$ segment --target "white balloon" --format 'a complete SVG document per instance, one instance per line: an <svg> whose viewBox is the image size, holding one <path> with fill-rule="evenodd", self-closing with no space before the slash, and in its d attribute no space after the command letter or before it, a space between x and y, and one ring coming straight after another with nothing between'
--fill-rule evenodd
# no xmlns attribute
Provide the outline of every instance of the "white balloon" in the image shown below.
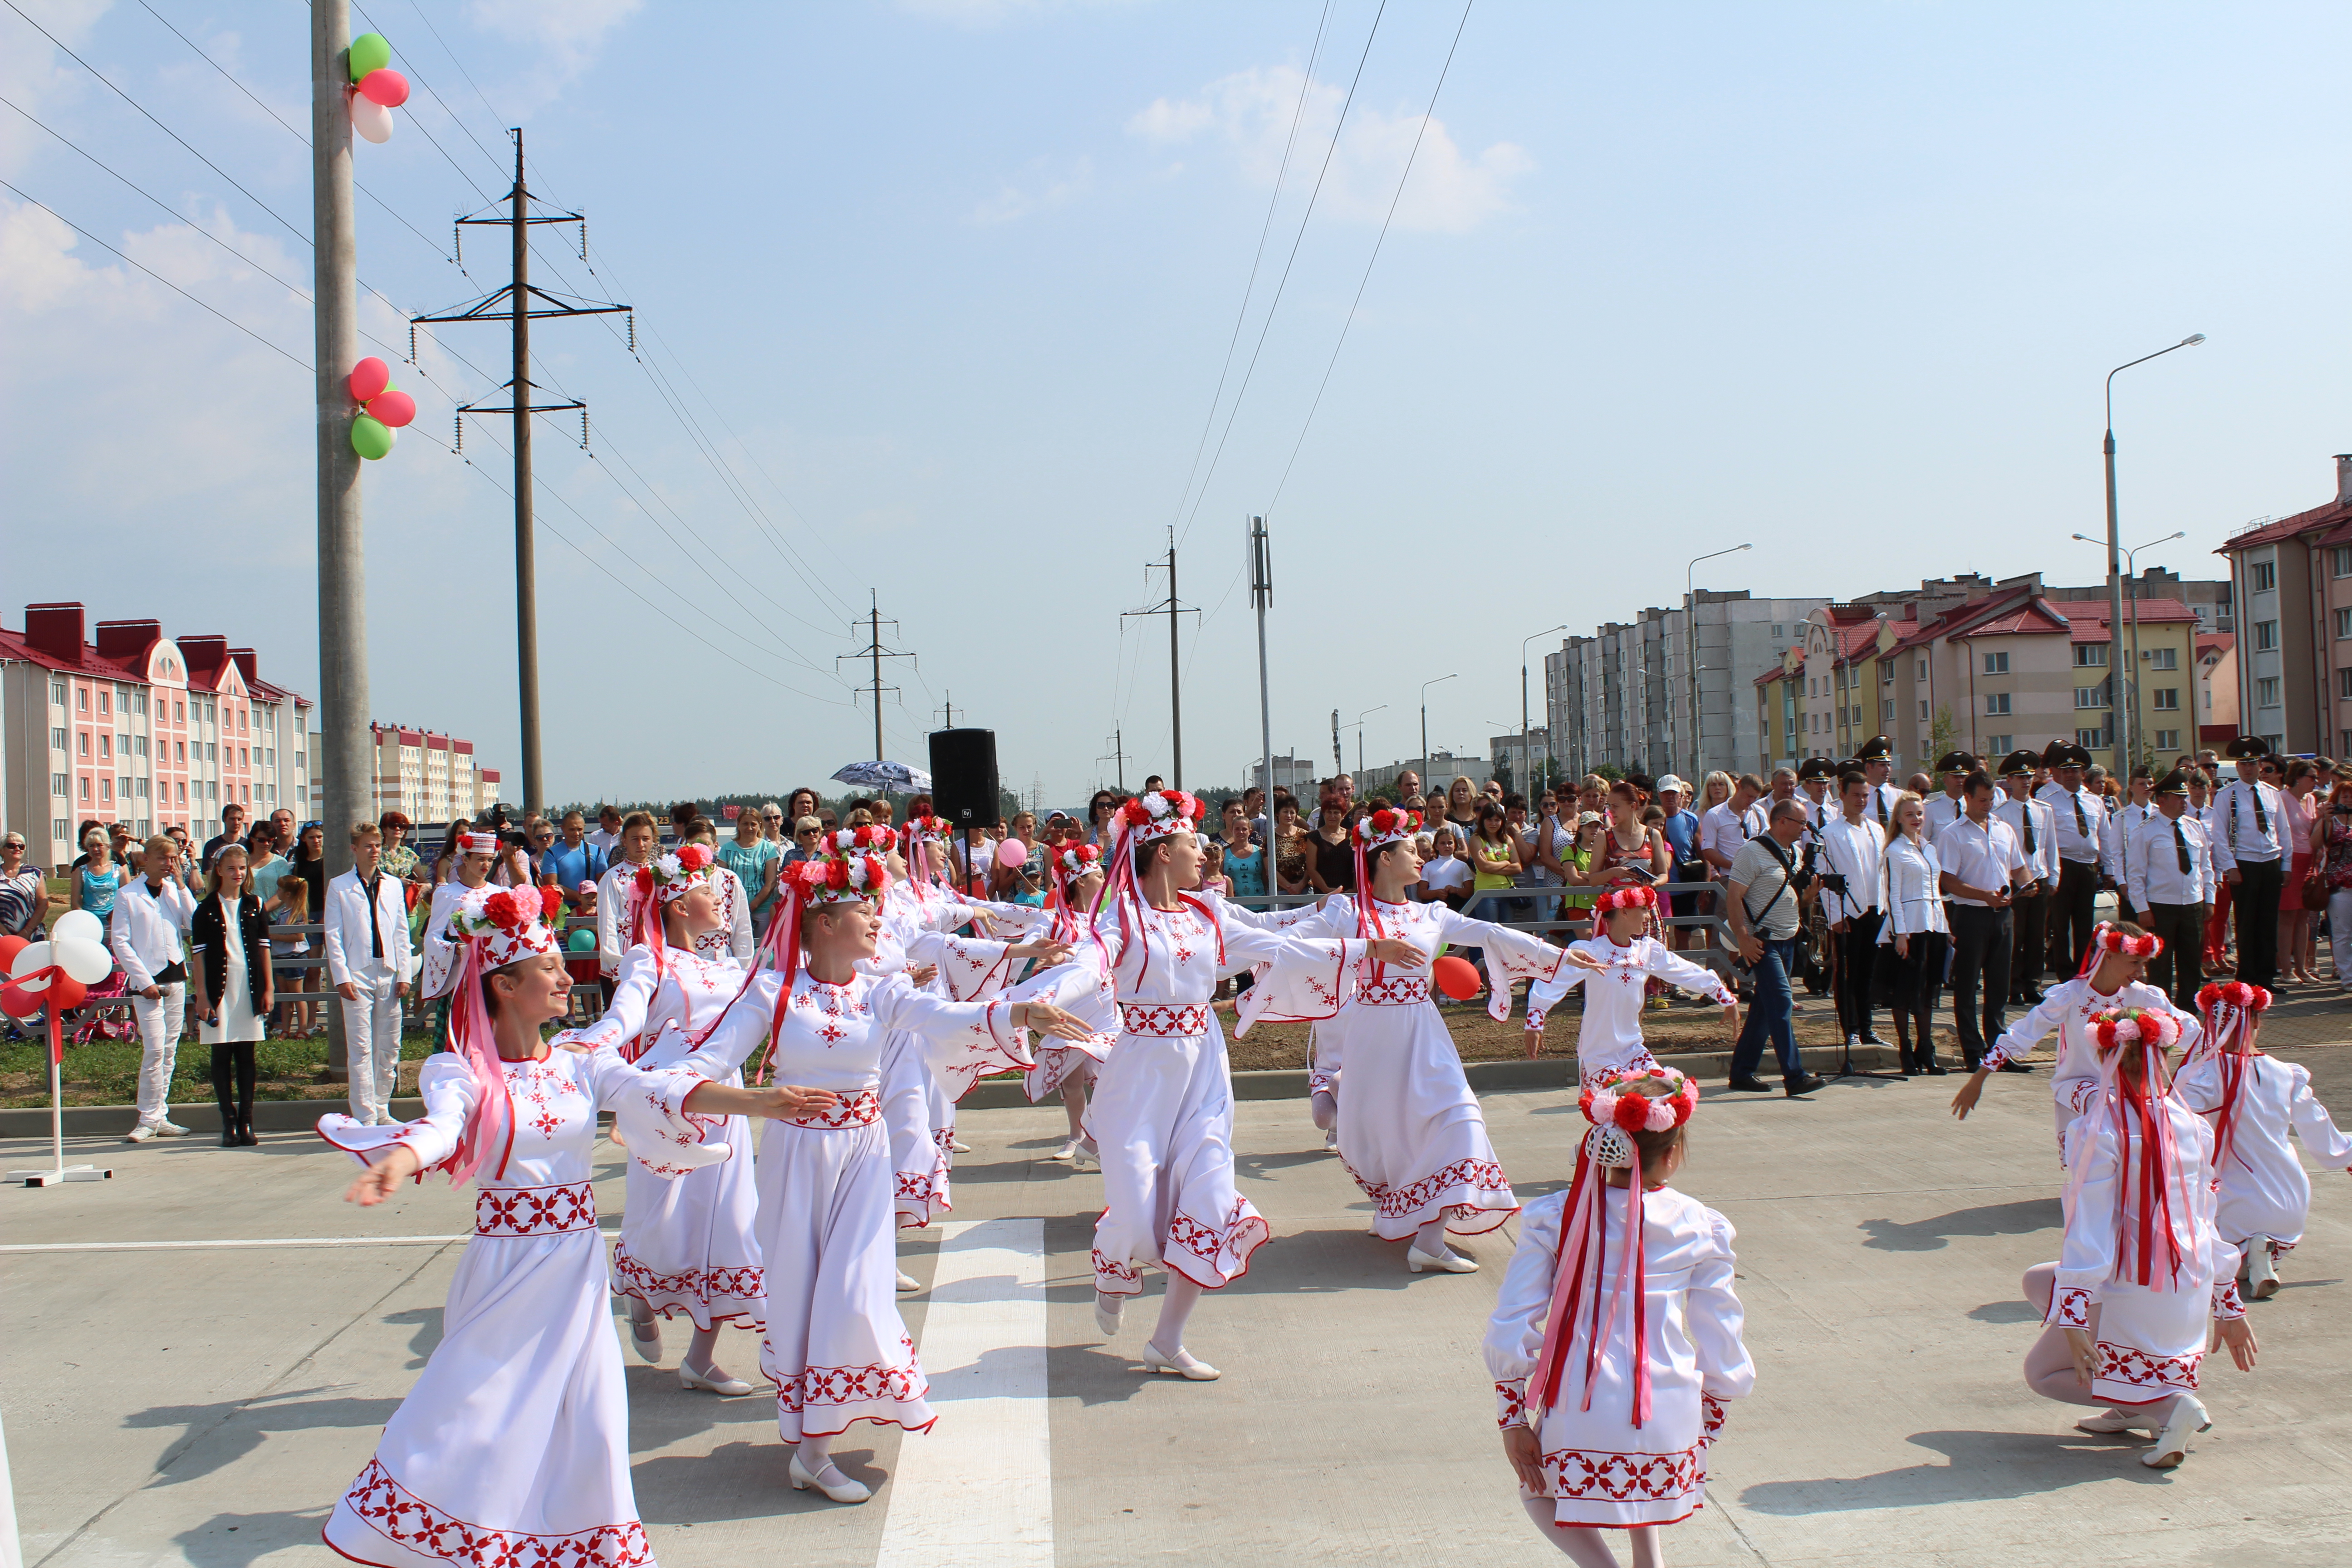
<svg viewBox="0 0 2352 1568"><path fill-rule="evenodd" d="M73 910L60 916L50 929L50 940L59 941L71 937L102 944L106 939L105 927L95 914L84 910Z"/></svg>
<svg viewBox="0 0 2352 1568"><path fill-rule="evenodd" d="M51 947L47 941L31 942L20 951L11 965L11 976L23 975L35 970L48 967L53 961L50 956Z"/></svg>
<svg viewBox="0 0 2352 1568"><path fill-rule="evenodd" d="M351 116L354 131L366 141L380 144L388 141L393 133L394 119L391 110L354 92L351 100Z"/></svg>
<svg viewBox="0 0 2352 1568"><path fill-rule="evenodd" d="M52 938L57 964L72 979L85 985L97 984L107 978L113 969L110 950L96 942L77 936Z"/></svg>

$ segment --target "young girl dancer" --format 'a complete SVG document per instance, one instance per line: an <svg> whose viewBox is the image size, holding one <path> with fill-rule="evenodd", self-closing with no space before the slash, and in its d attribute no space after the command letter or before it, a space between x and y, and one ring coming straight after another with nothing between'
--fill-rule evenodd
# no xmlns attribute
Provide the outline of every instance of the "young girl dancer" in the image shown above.
<svg viewBox="0 0 2352 1568"><path fill-rule="evenodd" d="M646 1059L723 1081L759 1056L761 1069L832 1089L835 1102L814 1113L776 1121L765 1131L756 1164L759 1232L766 1292L761 1370L777 1386L779 1432L795 1449L788 1472L795 1489L814 1487L836 1502L861 1502L872 1494L829 1460L830 1441L860 1419L922 1430L933 1422L924 1377L896 1304L891 1148L878 1112L885 1043L895 1030L920 1038L931 1070L956 1085L1005 1058L1027 1066L1024 1026L1062 1034L1080 1027L1052 1005L1021 997L958 1004L917 990L902 973L879 977L860 968L876 954L879 901L889 874L871 845L855 841L870 827L835 834L824 854L784 868L781 908L767 939L774 967L760 970L697 1049L673 1026Z"/></svg>
<svg viewBox="0 0 2352 1568"><path fill-rule="evenodd" d="M475 1231L452 1279L440 1342L322 1534L343 1558L394 1568L528 1561L648 1565L653 1560L632 1497L624 1374L606 1306L606 1270L592 1184L598 1111L612 1110L636 1151L658 1149L676 1170L728 1157L688 1116L822 1114L835 1103L832 1093L782 1086L756 1092L637 1069L609 1048L587 1054L549 1051L540 1030L567 1009L571 983L543 902L529 889L473 890L453 918L464 950L454 989L453 1050L428 1058L421 1072L422 1120L372 1127L337 1114L320 1120L320 1134L368 1165L346 1196L366 1206L393 1196L401 1180L436 1168L478 1184Z"/></svg>
<svg viewBox="0 0 2352 1568"><path fill-rule="evenodd" d="M1736 1032L1738 1023L1737 998L1714 972L1691 963L1647 933L1658 901L1654 888L1635 883L1596 896L1592 910L1601 928L1594 935L1571 943L1555 974L1529 988L1525 1036L1528 1058L1540 1056L1547 1016L1571 987L1585 984L1584 1010L1576 1047L1580 1080L1587 1088L1605 1074L1645 1071L1657 1065L1642 1038L1641 1012L1648 981L1653 977L1721 1004L1728 1026Z"/></svg>
<svg viewBox="0 0 2352 1568"><path fill-rule="evenodd" d="M2176 1011L2163 989L2144 982L2149 962L2163 950L2163 940L2130 922L2102 922L2095 927L2077 977L2045 991L2042 1002L2002 1033L1954 1098L1951 1113L1963 1121L1978 1102L1989 1076L1998 1070L2026 1070L2020 1060L2053 1029L2059 1032L2058 1058L2052 1069L2054 1120L2063 1158L2069 1127L2098 1093L2101 1065L2095 1022L2099 1016L2120 1009L2165 1013L2178 1026L2184 1051L2195 1047L2202 1034L2196 1021Z"/></svg>
<svg viewBox="0 0 2352 1568"><path fill-rule="evenodd" d="M1625 1530L1638 1568L1664 1563L1657 1527L1680 1521L1704 1504L1706 1449L1723 1426L1723 1403L1751 1392L1755 1370L1742 1342L1743 1310L1735 1291L1734 1227L1720 1215L1667 1185L1685 1159L1685 1127L1699 1100L1696 1083L1668 1068L1603 1074L1580 1095L1580 1107L1592 1126L1580 1145L1571 1188L1531 1202L1522 1213L1520 1237L1485 1337L1485 1359L1496 1383L1503 1442L1529 1518L1564 1555L1586 1568L1614 1568L1616 1558L1599 1531Z"/></svg>
<svg viewBox="0 0 2352 1568"><path fill-rule="evenodd" d="M632 1347L643 1360L657 1363L663 1352L659 1320L683 1311L695 1330L677 1373L681 1385L732 1396L751 1393L751 1384L726 1373L712 1359L721 1321L759 1331L764 1293L756 1232L757 1194L748 1120L731 1116L716 1136L730 1149L730 1158L671 1181L632 1160L626 1174L627 1197L613 1259L613 1289L629 1302ZM552 1043L574 1050L616 1049L625 1061L638 1059L672 1023L698 1042L745 984L749 975L730 958L703 952L702 938L726 930L728 913L710 852L691 841L635 871L631 945L624 954L613 1002L593 1027L558 1034ZM723 1081L740 1089L740 1076Z"/></svg>
<svg viewBox="0 0 2352 1568"><path fill-rule="evenodd" d="M1031 930L1034 937L1070 945L1075 962L1083 964L1099 991L1112 988L1099 944L1088 941L1091 919L1104 881L1101 852L1094 846L1073 837L1048 847L1050 874L1045 918ZM1087 1038L1039 1046L1036 1065L1027 1075L1024 1088L1033 1105L1059 1091L1068 1119L1069 1139L1049 1158L1076 1164L1081 1156L1099 1162L1098 1149L1085 1129L1088 1086L1095 1081L1118 1036L1115 1027Z"/></svg>
<svg viewBox="0 0 2352 1568"><path fill-rule="evenodd" d="M2186 1105L2213 1121L2218 1187L2215 1223L2221 1237L2241 1254L2234 1271L2255 1300L2267 1300L2279 1289L2277 1259L2301 1240L2312 1195L2311 1182L2289 1141L2290 1131L2300 1134L2306 1149L2326 1166L2352 1168L2352 1138L2336 1130L2328 1112L2313 1096L2307 1068L2267 1056L2255 1047L2261 1016L2273 1000L2268 990L2238 982L2205 985L2198 998L2207 1047L2181 1069L2175 1091Z"/></svg>
<svg viewBox="0 0 2352 1568"><path fill-rule="evenodd" d="M1183 1349L1183 1328L1201 1295L1240 1276L1271 1231L1253 1205L1235 1190L1232 1148L1233 1106L1225 1041L1210 1003L1218 978L1263 962L1272 966L1253 989L1292 986L1313 1002L1295 1011L1261 1008L1265 1017L1326 1017L1339 1008L1347 970L1366 957L1410 970L1425 962L1421 949L1396 939L1311 941L1261 928L1213 896L1181 891L1196 882L1202 852L1193 828L1202 811L1197 798L1178 791L1151 791L1122 805L1108 886L1093 923L1116 988L1122 1031L1099 1079L1087 1119L1102 1152L1106 1207L1096 1227L1093 1255L1097 1325L1107 1337L1119 1329L1125 1299L1140 1291L1142 1265L1159 1265L1170 1280L1159 1323L1141 1357L1148 1369L1208 1381L1220 1374Z"/></svg>
<svg viewBox="0 0 2352 1568"><path fill-rule="evenodd" d="M2062 1258L2028 1270L2023 1285L2026 1300L2042 1310L2047 1328L2025 1358L2028 1386L2056 1402L2112 1407L2076 1423L2086 1433L2155 1432L2156 1441L2140 1458L2148 1468L2171 1468L2184 1461L2190 1435L2210 1428L2210 1416L2196 1394L2201 1361L2216 1331L2242 1370L2253 1368L2257 1347L2234 1285L2237 1254L2214 1227L2213 1131L2170 1089L2164 1051L2180 1038L2179 1016L2166 1009L2105 1008L2089 1025L2100 1072L2082 1112L2065 1131L2065 1229Z"/></svg>
<svg viewBox="0 0 2352 1568"><path fill-rule="evenodd" d="M1318 1062L1333 1055L1347 1063L1347 1091L1336 1105L1337 1148L1350 1175L1376 1206L1371 1232L1385 1240L1411 1240L1404 1258L1410 1271L1473 1272L1479 1265L1447 1247L1444 1235L1475 1236L1502 1226L1518 1207L1488 1138L1478 1101L1466 1081L1460 1058L1423 973L1391 973L1375 963L1353 975L1349 1004L1317 1027ZM1489 1005L1507 1011L1513 980L1548 981L1567 962L1566 952L1520 931L1458 914L1444 904L1407 902L1407 892L1421 878L1422 860L1414 841L1420 820L1411 812L1383 808L1359 817L1353 826L1357 895L1332 894L1318 916L1288 925L1291 936L1392 938L1432 958L1445 943L1480 948L1491 979ZM1254 989L1238 1032L1245 1034L1259 1005Z"/></svg>

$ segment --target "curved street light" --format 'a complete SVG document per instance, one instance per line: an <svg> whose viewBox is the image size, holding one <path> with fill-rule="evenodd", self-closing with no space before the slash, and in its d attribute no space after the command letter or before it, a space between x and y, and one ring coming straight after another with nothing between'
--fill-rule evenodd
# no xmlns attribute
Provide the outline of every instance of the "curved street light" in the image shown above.
<svg viewBox="0 0 2352 1568"><path fill-rule="evenodd" d="M1706 561L1752 549L1752 542L1693 558L1686 567L1685 618L1688 649L1687 664L1689 698L1690 767L1693 778L1699 777L1703 770L1700 732L1700 693L1698 679L1699 645L1695 589L1695 567Z"/></svg>
<svg viewBox="0 0 2352 1568"><path fill-rule="evenodd" d="M1534 639L1567 630L1565 623L1533 634L1523 639L1521 682L1522 711L1518 749L1523 769L1532 773L1531 764L1528 763L1528 739L1529 729L1528 671L1528 647ZM1548 742L1548 756L1552 753ZM1522 780L1523 788L1528 781Z"/></svg>
<svg viewBox="0 0 2352 1568"><path fill-rule="evenodd" d="M1422 771L1427 773L1429 758L1426 694L1431 687L1459 678L1457 672L1423 683L1420 693L1420 720L1421 723Z"/></svg>
<svg viewBox="0 0 2352 1568"><path fill-rule="evenodd" d="M2106 427L2104 442L2105 459L2111 638L2110 648L2118 648L2124 616L2116 473L2116 448L2112 414L2112 385L2115 376L2123 371L2185 347L2199 345L2207 341L2203 333L2193 333L2178 342L2115 368L2106 374L2105 394ZM2137 715L2126 706L2125 733L2118 738L2118 772L2127 779Z"/></svg>
<svg viewBox="0 0 2352 1568"><path fill-rule="evenodd" d="M1358 742L1359 760L1357 772L1360 776L1364 772L1363 749L1363 729L1364 721L1370 714L1386 710L1389 705L1384 703L1360 712L1354 725L1358 731Z"/></svg>

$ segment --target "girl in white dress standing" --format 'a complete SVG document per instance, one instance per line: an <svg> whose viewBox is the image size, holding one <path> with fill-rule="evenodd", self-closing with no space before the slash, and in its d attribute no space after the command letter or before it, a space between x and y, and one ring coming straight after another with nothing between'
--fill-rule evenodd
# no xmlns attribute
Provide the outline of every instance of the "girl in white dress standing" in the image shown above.
<svg viewBox="0 0 2352 1568"><path fill-rule="evenodd" d="M756 1230L757 1195L749 1120L736 1115L717 1135L730 1150L730 1158L668 1180L633 1160L626 1173L627 1195L613 1260L613 1289L629 1303L632 1349L647 1363L662 1359L660 1320L683 1312L693 1324L693 1338L677 1371L681 1386L730 1395L748 1394L752 1386L719 1367L713 1356L722 1321L759 1331L764 1289ZM750 977L729 955L705 952L701 939L727 929L728 912L711 852L689 842L636 869L633 883L632 943L624 953L612 1003L594 1026L557 1035L552 1044L578 1050L616 1049L625 1060L635 1061L675 1023L693 1044L705 1037ZM724 1082L740 1089L740 1075Z"/></svg>
<svg viewBox="0 0 2352 1568"><path fill-rule="evenodd" d="M427 1058L419 1081L426 1113L417 1121L368 1127L340 1114L320 1119L320 1133L369 1167L348 1189L348 1200L372 1206L430 1168L478 1184L474 1234L453 1275L439 1344L322 1531L327 1545L352 1561L396 1568L501 1563L567 1563L649 1568L654 1561L632 1497L623 1369L606 1304L607 1275L593 1185L598 1111L612 1110L639 1159L649 1150L677 1172L728 1156L689 1116L819 1114L835 1104L833 1094L779 1086L761 1093L637 1069L609 1047L587 1055L549 1050L540 1030L567 1010L571 984L548 907L529 887L472 890L451 921L465 948L453 994L453 1049Z"/></svg>
<svg viewBox="0 0 2352 1568"><path fill-rule="evenodd" d="M1104 882L1101 850L1073 837L1047 847L1050 876L1045 918L1032 928L1032 936L1070 945L1074 963L1085 964L1099 988L1110 985L1100 944L1089 941L1091 918ZM1116 1041L1115 1029L1082 1039L1039 1045L1036 1066L1027 1074L1024 1088L1033 1105L1059 1093L1068 1118L1069 1139L1048 1158L1076 1164L1081 1156L1099 1161L1097 1147L1087 1131L1087 1087L1095 1082Z"/></svg>
<svg viewBox="0 0 2352 1568"><path fill-rule="evenodd" d="M2296 1132L2314 1157L2327 1167L2352 1168L2352 1138L2336 1130L2327 1110L2312 1093L2308 1068L2267 1056L2255 1047L2260 1018L2273 999L2267 989L2235 981L2204 986L2198 997L2206 1047L2182 1068L2175 1091L2190 1109L2213 1120L2218 1186L2215 1223L2222 1239L2240 1252L2236 1273L2254 1300L2267 1300L2279 1289L2278 1258L2302 1239L2312 1195L2311 1181L2289 1140Z"/></svg>
<svg viewBox="0 0 2352 1568"><path fill-rule="evenodd" d="M835 833L823 855L786 867L779 879L784 902L769 931L775 967L761 970L698 1048L671 1028L646 1060L726 1080L757 1057L760 1070L818 1085L833 1092L821 1110L772 1122L757 1156L760 1240L766 1295L761 1370L776 1384L780 1436L796 1447L787 1472L795 1489L815 1489L837 1502L863 1502L872 1492L830 1460L830 1442L858 1420L924 1431L933 1423L924 1375L897 1305L891 1143L879 1110L886 1042L898 1031L920 1039L929 1069L958 1089L1003 1059L1028 1065L1024 1029L1075 1030L1079 1026L1053 1006L1021 996L958 1004L917 989L902 972L879 976L861 967L876 955L879 900L889 879L868 826Z"/></svg>
<svg viewBox="0 0 2352 1568"><path fill-rule="evenodd" d="M1337 1145L1343 1165L1375 1206L1372 1233L1387 1241L1409 1240L1405 1259L1410 1271L1472 1272L1479 1265L1448 1247L1445 1233L1472 1237L1501 1226L1518 1209L1443 1016L1431 997L1426 972L1392 973L1374 963L1353 974L1349 1004L1318 1027L1318 1057L1328 1043L1347 1063L1347 1093L1337 1103ZM1566 952L1526 932L1459 914L1443 903L1408 902L1407 893L1421 876L1417 815L1383 808L1360 816L1353 826L1357 895L1332 894L1318 915L1287 926L1291 936L1388 938L1410 943L1428 960L1446 944L1480 949L1491 980L1489 1006L1507 1012L1513 980L1549 981L1567 960Z"/></svg>
<svg viewBox="0 0 2352 1568"><path fill-rule="evenodd" d="M2189 1436L2212 1424L2197 1394L2201 1363L2216 1332L2242 1370L2253 1369L2257 1347L2235 1288L2236 1250L2222 1239L2214 1224L2213 1135L2206 1121L2171 1091L2164 1052L2181 1039L2179 1016L2167 1009L2112 1008L2095 1014L2089 1031L2100 1063L2094 1091L2065 1135L2064 1239L2061 1259L2029 1270L2022 1284L2027 1301L2044 1312L2045 1332L2026 1355L2023 1371L2029 1387L2055 1402L2110 1407L2076 1424L2095 1435L2148 1430L2157 1436L2140 1459L2151 1468L2174 1468L2185 1460Z"/></svg>
<svg viewBox="0 0 2352 1568"><path fill-rule="evenodd" d="M1214 896L1183 891L1199 879L1201 802L1180 791L1151 791L1123 804L1104 900L1093 921L1116 990L1121 1032L1097 1086L1087 1120L1101 1151L1106 1198L1093 1245L1097 1325L1107 1337L1118 1333L1126 1300L1140 1292L1142 1267L1158 1265L1169 1277L1160 1321L1141 1359L1148 1369L1205 1382L1220 1374L1183 1349L1183 1330L1202 1293L1238 1279L1271 1227L1235 1186L1232 1149L1233 1105L1226 1044L1211 1004L1218 979L1263 962L1274 965L1250 993L1263 1017L1328 1017L1340 1006L1350 969L1366 957L1409 970L1424 963L1422 950L1395 939L1310 941L1258 927ZM1309 998L1296 1009L1272 1010L1255 999L1268 988Z"/></svg>
<svg viewBox="0 0 2352 1568"><path fill-rule="evenodd" d="M257 1079L256 1050L274 1000L267 921L252 887L246 847L232 841L216 853L205 895L190 921L188 972L195 983L192 997L202 1042L211 1046L211 1075L222 1121L222 1146L257 1145L251 1121Z"/></svg>
<svg viewBox="0 0 2352 1568"><path fill-rule="evenodd" d="M1570 1190L1536 1200L1522 1212L1519 1241L1486 1334L1485 1358L1496 1384L1503 1443L1529 1518L1564 1555L1587 1568L1614 1568L1615 1557L1600 1531L1626 1530L1638 1568L1663 1564L1657 1527L1684 1520L1704 1504L1706 1449L1722 1428L1724 1402L1750 1393L1755 1371L1742 1342L1743 1310L1735 1290L1734 1229L1725 1217L1666 1184L1685 1159L1685 1128L1699 1100L1696 1085L1676 1071L1662 1068L1601 1075L1579 1099L1591 1128L1580 1143Z"/></svg>
<svg viewBox="0 0 2352 1568"><path fill-rule="evenodd" d="M1651 976L1722 1005L1728 1028L1736 1035L1738 1026L1737 998L1714 972L1685 960L1648 933L1658 899L1653 888L1637 883L1598 895L1592 904L1597 934L1570 944L1556 973L1529 988L1525 1032L1528 1058L1540 1056L1548 1015L1573 986L1584 985L1584 1008L1576 1047L1580 1083L1588 1088L1605 1075L1648 1070L1656 1064L1641 1034L1641 1010Z"/></svg>

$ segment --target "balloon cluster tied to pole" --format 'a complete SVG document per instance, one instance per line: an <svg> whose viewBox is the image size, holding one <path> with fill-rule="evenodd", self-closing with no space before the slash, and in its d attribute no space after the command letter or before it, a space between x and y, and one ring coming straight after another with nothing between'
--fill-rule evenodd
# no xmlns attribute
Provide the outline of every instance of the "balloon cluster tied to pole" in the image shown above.
<svg viewBox="0 0 2352 1568"><path fill-rule="evenodd" d="M354 132L367 142L379 144L387 142L394 132L393 110L405 103L411 89L404 76L389 68L391 47L380 34L367 33L352 40L348 52L349 73L353 85L348 103Z"/></svg>
<svg viewBox="0 0 2352 1568"><path fill-rule="evenodd" d="M389 368L383 360L371 356L359 360L347 379L347 390L361 411L353 419L351 437L353 449L362 459L381 459L394 448L396 429L412 422L416 411L414 396L392 387Z"/></svg>

